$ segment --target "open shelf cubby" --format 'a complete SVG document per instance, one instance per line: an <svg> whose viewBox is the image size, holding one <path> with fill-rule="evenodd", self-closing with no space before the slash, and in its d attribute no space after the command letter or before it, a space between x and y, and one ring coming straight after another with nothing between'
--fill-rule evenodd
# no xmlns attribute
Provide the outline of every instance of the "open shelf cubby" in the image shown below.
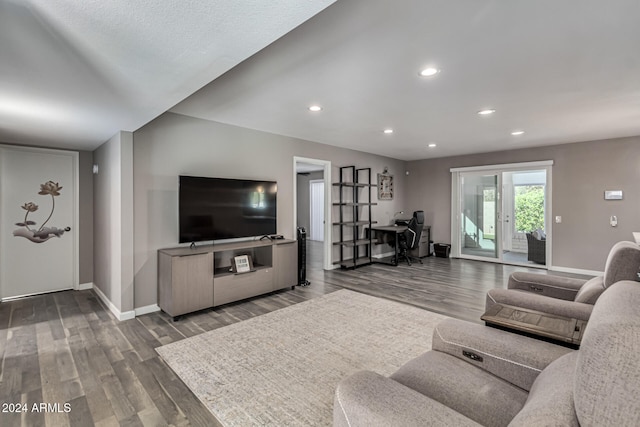
<svg viewBox="0 0 640 427"><path fill-rule="evenodd" d="M244 273L234 273L232 266L232 259L237 256L246 255L250 257L252 263L253 271L260 269L269 268L273 267L273 258L271 244L267 246L263 246L228 249L214 252L214 277L221 277L226 275L241 274L246 274Z"/></svg>

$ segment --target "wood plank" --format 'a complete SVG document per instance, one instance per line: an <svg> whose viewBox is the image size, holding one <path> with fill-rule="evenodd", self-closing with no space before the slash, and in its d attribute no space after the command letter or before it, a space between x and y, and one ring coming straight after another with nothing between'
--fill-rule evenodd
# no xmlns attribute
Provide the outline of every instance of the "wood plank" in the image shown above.
<svg viewBox="0 0 640 427"><path fill-rule="evenodd" d="M148 367L144 361L139 363L130 365L132 369L159 411L162 415L167 424L178 425L183 422L187 421L187 417L171 398L167 394L164 387L165 383L161 378L157 378L154 374ZM168 367L165 370L170 371Z"/></svg>
<svg viewBox="0 0 640 427"><path fill-rule="evenodd" d="M115 374L110 375L101 376L101 381L106 395L109 400L117 419L120 421L127 419L136 414L136 410L128 399L118 378Z"/></svg>
<svg viewBox="0 0 640 427"><path fill-rule="evenodd" d="M145 360L158 356L154 349L160 344L150 332L139 322L135 319L120 322L117 326L125 337L131 344L141 360Z"/></svg>
<svg viewBox="0 0 640 427"><path fill-rule="evenodd" d="M40 323L36 325L38 352L42 389L42 401L33 403L56 404L63 405L66 401L56 358L60 355L57 353L63 351L65 340L54 340L49 327L47 323ZM63 412L49 411L44 411L45 424L49 426L64 426L69 425L68 414Z"/></svg>
<svg viewBox="0 0 640 427"><path fill-rule="evenodd" d="M83 395L75 398L69 401L70 408L69 417L69 421L71 426L76 426L86 425L88 420L93 420L92 416L86 396Z"/></svg>
<svg viewBox="0 0 640 427"><path fill-rule="evenodd" d="M157 408L154 405L154 407L146 409L142 411L137 414L140 420L144 426L160 426L165 424L166 422L164 418Z"/></svg>
<svg viewBox="0 0 640 427"><path fill-rule="evenodd" d="M32 407L30 406L36 403L44 402L42 395L42 390L40 389L30 391L22 396L22 402L28 404L29 411L22 414L21 425L27 425L31 427L38 427L45 426L45 418L44 413L31 411ZM9 423L5 425L13 425Z"/></svg>
<svg viewBox="0 0 640 427"><path fill-rule="evenodd" d="M114 366L114 371L118 379L127 398L137 413L141 412L147 409L155 408L155 405L133 371L125 360L115 363Z"/></svg>
<svg viewBox="0 0 640 427"><path fill-rule="evenodd" d="M167 366L159 357L145 361L144 363L156 377L162 379L162 383L167 394L176 404L181 409L185 411L189 416L189 422L195 425L212 426L219 425L215 418L194 395L191 391ZM165 375L170 371L172 375Z"/></svg>
<svg viewBox="0 0 640 427"><path fill-rule="evenodd" d="M21 366L22 373L20 389L21 393L28 393L32 391L41 389L41 383L40 368L37 350L32 353L23 355L18 359Z"/></svg>
<svg viewBox="0 0 640 427"><path fill-rule="evenodd" d="M67 338L62 323L59 315L58 308L56 302L54 298L54 294L49 294L45 300L45 312L47 320L52 336L55 340Z"/></svg>
<svg viewBox="0 0 640 427"><path fill-rule="evenodd" d="M69 344L74 361L82 386L88 407L94 422L107 419L111 417L115 417L113 410L102 387L98 374L93 368L89 361L89 355L87 351L85 342L78 336Z"/></svg>

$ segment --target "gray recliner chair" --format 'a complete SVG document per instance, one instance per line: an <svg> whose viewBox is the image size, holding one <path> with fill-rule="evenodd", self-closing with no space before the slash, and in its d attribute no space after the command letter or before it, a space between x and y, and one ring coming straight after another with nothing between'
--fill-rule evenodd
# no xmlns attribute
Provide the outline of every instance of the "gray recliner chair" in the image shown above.
<svg viewBox="0 0 640 427"><path fill-rule="evenodd" d="M589 319L594 304L606 288L621 280L638 280L638 274L640 270L640 246L632 242L623 241L615 244L610 251L605 265L604 276L600 276L586 280L524 272L516 272L509 277L507 289L493 289L488 292L486 298L486 311L496 304L508 305L586 321Z"/></svg>
<svg viewBox="0 0 640 427"><path fill-rule="evenodd" d="M443 321L434 329L432 350L408 362L388 378L370 371L358 372L340 382L334 396L334 427L421 426L635 426L640 425L640 359L637 355L640 350L640 283L624 280L613 285L598 299L584 333L581 348L576 350L477 324L451 319Z"/></svg>

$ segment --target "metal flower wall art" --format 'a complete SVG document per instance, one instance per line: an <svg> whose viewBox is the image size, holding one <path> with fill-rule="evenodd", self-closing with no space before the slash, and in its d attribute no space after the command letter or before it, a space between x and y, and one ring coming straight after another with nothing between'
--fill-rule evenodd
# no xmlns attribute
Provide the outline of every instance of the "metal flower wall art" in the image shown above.
<svg viewBox="0 0 640 427"><path fill-rule="evenodd" d="M28 202L20 207L26 211L23 222L15 223L20 227L13 232L13 236L23 237L35 243L42 243L55 236L59 238L66 232L70 231L70 227L66 227L62 229L55 227L44 227L52 217L55 210L55 197L60 196L60 191L63 187L56 182L50 181L40 185L39 195L51 196L52 204L50 213L46 219L39 228L36 228L37 223L29 219L29 215L38 211L39 206L32 202Z"/></svg>

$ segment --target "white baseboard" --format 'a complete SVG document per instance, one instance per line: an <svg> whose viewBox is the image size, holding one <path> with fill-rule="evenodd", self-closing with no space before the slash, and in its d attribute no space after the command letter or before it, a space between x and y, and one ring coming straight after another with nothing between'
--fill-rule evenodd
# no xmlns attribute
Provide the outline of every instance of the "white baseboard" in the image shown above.
<svg viewBox="0 0 640 427"><path fill-rule="evenodd" d="M140 316L146 314L160 311L160 307L156 304L152 304L147 306L141 307L135 309L135 316Z"/></svg>
<svg viewBox="0 0 640 427"><path fill-rule="evenodd" d="M579 269L556 266L550 266L549 269L551 271L555 271L568 273L585 275L592 276L601 276L605 273L601 271Z"/></svg>
<svg viewBox="0 0 640 427"><path fill-rule="evenodd" d="M121 321L127 320L135 318L136 315L134 310L122 312L115 306L97 286L93 286L93 290L97 295L105 304L118 320Z"/></svg>
<svg viewBox="0 0 640 427"><path fill-rule="evenodd" d="M99 298L105 303L111 312L115 315L118 320L128 320L138 316L154 312L160 311L160 307L156 304L146 306L137 308L131 311L124 312L120 312L115 306L97 286L96 287L92 282L79 285L78 290L85 290L94 289Z"/></svg>
<svg viewBox="0 0 640 427"><path fill-rule="evenodd" d="M81 291L82 290L87 290L92 289L94 288L94 284L91 282L87 282L89 283L85 283L79 284L77 290Z"/></svg>

